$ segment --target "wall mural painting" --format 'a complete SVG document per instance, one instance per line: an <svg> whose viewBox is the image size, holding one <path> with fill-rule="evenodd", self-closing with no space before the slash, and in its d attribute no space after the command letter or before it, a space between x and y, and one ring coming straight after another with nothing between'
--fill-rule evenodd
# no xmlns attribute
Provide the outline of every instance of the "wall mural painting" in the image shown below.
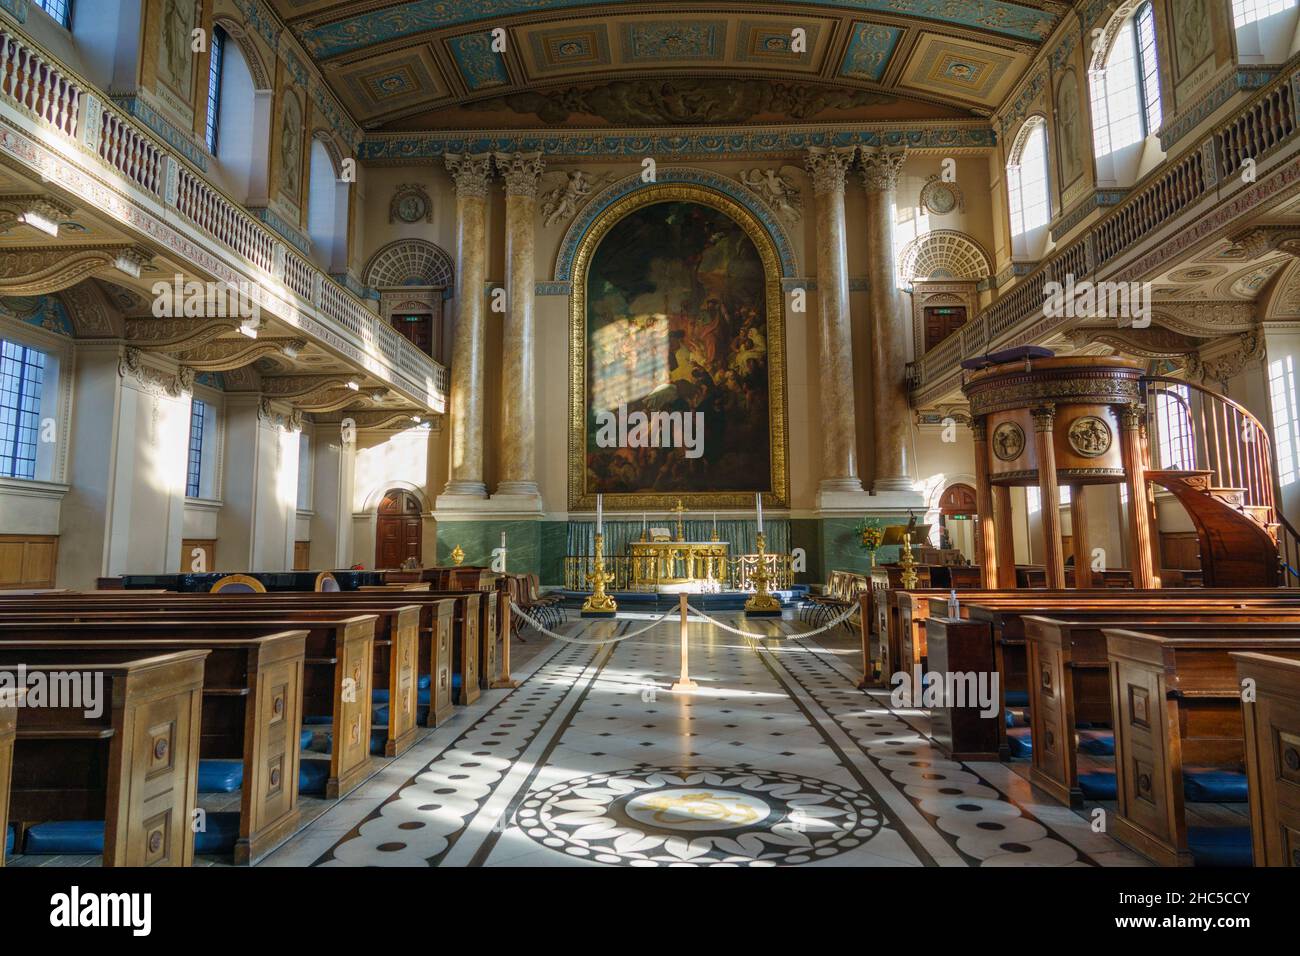
<svg viewBox="0 0 1300 956"><path fill-rule="evenodd" d="M1176 62L1179 79L1187 77L1213 51L1213 37L1207 0L1178 0L1175 29L1176 45Z"/></svg>
<svg viewBox="0 0 1300 956"><path fill-rule="evenodd" d="M635 207L597 220L578 257L586 278L575 300L575 369L574 395L583 398L576 420L582 472L570 498L580 507L596 493L621 496L626 507L668 507L681 495L690 507L752 504L754 491L773 493L773 502L786 499L781 301L775 255L757 222L740 223L720 196L707 203L684 198L644 201L651 189L626 197ZM710 193L698 188L662 186L673 194Z"/></svg>

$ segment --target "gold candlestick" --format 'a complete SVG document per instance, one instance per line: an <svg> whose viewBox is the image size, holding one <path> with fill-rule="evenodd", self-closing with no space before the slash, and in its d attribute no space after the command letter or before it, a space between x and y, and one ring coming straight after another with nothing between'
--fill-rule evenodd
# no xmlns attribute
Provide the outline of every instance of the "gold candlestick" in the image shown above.
<svg viewBox="0 0 1300 956"><path fill-rule="evenodd" d="M761 531L757 535L758 563L754 576L755 594L745 602L744 613L748 616L780 617L782 613L780 603L768 590L769 575L766 566L765 535Z"/></svg>
<svg viewBox="0 0 1300 956"><path fill-rule="evenodd" d="M910 540L910 533L905 538L900 563L902 570L901 581L904 589L916 589L919 579L915 569L915 563Z"/></svg>
<svg viewBox="0 0 1300 956"><path fill-rule="evenodd" d="M613 617L617 610L616 601L604 591L606 583L611 580L605 569L603 554L603 534L597 533L595 537L595 571L587 575L587 579L593 586L593 592L583 605L579 614L583 617Z"/></svg>

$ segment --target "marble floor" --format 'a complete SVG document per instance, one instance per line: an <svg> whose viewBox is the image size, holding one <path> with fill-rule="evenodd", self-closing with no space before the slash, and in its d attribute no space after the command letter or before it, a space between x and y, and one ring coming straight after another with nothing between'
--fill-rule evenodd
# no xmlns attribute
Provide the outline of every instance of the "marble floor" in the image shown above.
<svg viewBox="0 0 1300 956"><path fill-rule="evenodd" d="M856 690L860 670L856 638L845 630L811 639L797 637L803 626L791 620L745 621L735 613L717 619L769 637L754 640L703 622L689 626L692 692L673 692L680 665L678 625L671 621L621 642L593 645L531 638L514 669L518 689L489 692L382 770L265 859L263 866L761 866L794 865L896 866L1141 865L1142 861L1091 825L1091 817L1052 803L1030 788L1015 764L963 764L943 759L928 743L925 712L892 709L887 695ZM643 626L645 614L614 622L570 621L564 633L583 641L616 636Z"/></svg>

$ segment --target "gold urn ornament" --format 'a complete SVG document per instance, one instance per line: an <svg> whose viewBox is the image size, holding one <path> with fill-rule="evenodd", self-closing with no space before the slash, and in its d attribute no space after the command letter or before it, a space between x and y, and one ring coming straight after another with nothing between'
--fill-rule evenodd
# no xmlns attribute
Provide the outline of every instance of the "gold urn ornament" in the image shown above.
<svg viewBox="0 0 1300 956"><path fill-rule="evenodd" d="M460 567L465 557L465 554L461 546L457 544L450 553L454 566Z"/></svg>

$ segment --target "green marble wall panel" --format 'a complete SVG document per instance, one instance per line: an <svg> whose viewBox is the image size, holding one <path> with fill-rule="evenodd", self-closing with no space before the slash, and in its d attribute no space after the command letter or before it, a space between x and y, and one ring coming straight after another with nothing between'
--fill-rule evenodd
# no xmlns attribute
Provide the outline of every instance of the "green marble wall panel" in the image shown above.
<svg viewBox="0 0 1300 956"><path fill-rule="evenodd" d="M542 523L535 520L478 520L472 521L442 521L437 523L437 559L439 567L452 565L451 552L458 544L464 552L463 564L491 567L492 549L500 547L502 531L507 535L507 572L541 574L542 558Z"/></svg>

